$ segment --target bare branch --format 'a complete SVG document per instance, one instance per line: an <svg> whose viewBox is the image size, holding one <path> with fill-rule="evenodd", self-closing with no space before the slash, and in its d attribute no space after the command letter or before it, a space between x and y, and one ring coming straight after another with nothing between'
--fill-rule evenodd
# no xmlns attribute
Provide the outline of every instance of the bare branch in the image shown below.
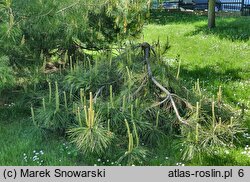
<svg viewBox="0 0 250 182"><path fill-rule="evenodd" d="M155 79L152 73L151 67L149 61L149 59L151 47L148 43L145 42L141 44L141 46L144 52L144 59L147 64L147 68L148 74L149 77L156 86L161 90L167 94L167 97L168 99L164 101L170 100L172 106L175 112L177 119L182 123L188 125L187 121L183 119L180 115L174 100L170 92Z"/></svg>
<svg viewBox="0 0 250 182"><path fill-rule="evenodd" d="M160 106L160 105L164 103L168 100L169 100L169 94L165 99L160 102L157 103L152 105L151 108L154 107Z"/></svg>
<svg viewBox="0 0 250 182"><path fill-rule="evenodd" d="M95 104L97 99L97 98L100 94L104 88L106 86L102 86L96 93L94 99L93 100Z"/></svg>

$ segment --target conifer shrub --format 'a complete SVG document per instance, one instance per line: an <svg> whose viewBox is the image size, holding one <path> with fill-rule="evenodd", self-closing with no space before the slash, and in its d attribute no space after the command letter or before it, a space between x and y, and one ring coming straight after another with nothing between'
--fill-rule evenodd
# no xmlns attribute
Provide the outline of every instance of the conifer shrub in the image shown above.
<svg viewBox="0 0 250 182"><path fill-rule="evenodd" d="M15 84L15 77L14 70L10 67L9 62L9 58L6 56L0 56L0 94L2 90L9 88Z"/></svg>
<svg viewBox="0 0 250 182"><path fill-rule="evenodd" d="M72 55L74 61L80 48L95 50L99 50L110 47L114 42L121 41L130 36L135 36L141 32L144 22L144 18L147 12L146 0L141 1L105 0L100 0L97 2L94 0L79 1L71 0L41 0L37 1L19 0L3 0L1 4L0 14L1 18L0 31L0 52L5 52L7 56L10 56L11 62L20 66L33 64L39 61L44 62L40 58L40 53L44 54L47 62L50 61L51 53L57 52L61 59L67 52L68 56Z"/></svg>
<svg viewBox="0 0 250 182"><path fill-rule="evenodd" d="M218 92L217 97L209 98L201 88L198 80L194 84L193 90L188 90L183 83L181 77L175 78L178 71L157 56L151 55L150 60L151 70L157 80L161 80L163 86L171 91L175 104L184 123L177 116L172 103L166 93L161 92L150 79L143 56L139 48L127 53L128 48L124 48L125 52L118 56L112 58L112 61L106 57L107 52L99 53L98 57L90 62L79 62L73 67L68 69L66 74L62 76L64 81L58 83L61 90L60 100L56 95L58 88L55 88L55 92L53 101L53 110L55 110L49 120L45 120L43 115L41 118L38 113L43 109L41 103L40 108L34 110L34 122L40 122L41 126L49 122L48 128L53 128L52 126L63 128L72 143L76 144L77 148L84 154L101 156L104 158L111 155L106 152L112 152L112 158L116 160L116 164L129 165L142 165L145 160L145 156L150 156L150 152L153 148L163 144L168 138L177 139L180 141L182 160L187 161L193 159L193 157L211 153L218 147L230 147L236 145L239 141L239 134L245 131L238 113L222 100L222 89L218 87ZM63 121L67 123L66 125L58 119L56 114L62 114ZM48 100L52 96L46 96ZM48 91L49 95L53 91Z"/></svg>

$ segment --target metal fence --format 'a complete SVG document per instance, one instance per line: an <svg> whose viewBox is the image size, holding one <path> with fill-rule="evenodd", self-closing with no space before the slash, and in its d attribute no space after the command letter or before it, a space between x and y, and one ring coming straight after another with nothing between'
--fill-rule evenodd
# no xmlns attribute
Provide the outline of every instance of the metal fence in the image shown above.
<svg viewBox="0 0 250 182"><path fill-rule="evenodd" d="M206 11L208 8L208 0L170 0L162 1L156 0L154 1L153 2L153 8L175 9L184 9L197 10ZM250 0L216 0L216 4L215 9L218 13L218 11L229 12L241 12L242 15L250 15Z"/></svg>

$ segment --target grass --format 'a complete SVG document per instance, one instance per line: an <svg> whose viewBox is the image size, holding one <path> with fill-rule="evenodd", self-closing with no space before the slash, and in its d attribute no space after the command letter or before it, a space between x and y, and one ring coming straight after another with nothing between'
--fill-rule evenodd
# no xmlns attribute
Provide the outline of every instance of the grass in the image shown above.
<svg viewBox="0 0 250 182"><path fill-rule="evenodd" d="M192 82L199 78L202 84L203 88L207 90L210 94L216 94L220 85L222 86L224 99L228 102L232 102L233 105L239 105L243 103L249 108L250 106L250 86L249 82L250 74L250 65L249 61L250 55L250 17L217 17L217 27L213 30L207 30L207 17L193 14L184 15L183 13L169 13L164 11L159 13L153 13L149 24L145 26L144 33L144 40L152 43L159 38L161 42L165 42L169 38L171 48L167 54L167 58L174 58L178 55L180 55L181 61L181 69L180 76L188 82Z"/></svg>
<svg viewBox="0 0 250 182"><path fill-rule="evenodd" d="M149 23L145 27L144 32L144 40L153 43L159 38L161 42L166 42L168 38L171 46L166 56L168 59L175 58L180 54L181 62L181 68L180 75L186 82L190 82L190 88L198 77L203 89L207 91L211 96L217 94L219 86L222 86L223 94L223 99L234 107L239 108L244 104L247 109L246 116L246 126L250 132L250 119L249 115L250 101L250 64L249 60L250 56L250 17L217 17L216 21L217 27L212 30L207 29L207 17L193 14L175 13L163 12L152 13ZM223 151L212 157L205 156L202 163L197 158L187 164L190 165L250 165L249 156L243 155L245 148L232 149L226 156ZM177 63L175 63L177 68Z"/></svg>
<svg viewBox="0 0 250 182"><path fill-rule="evenodd" d="M155 43L159 36L161 42L165 42L169 38L171 48L166 55L166 61L172 60L180 54L181 62L181 66L180 77L192 87L198 77L201 83L202 89L207 90L207 94L214 95L218 92L218 86L222 86L223 95L223 99L235 107L239 109L243 102L248 109L250 106L250 65L249 61L250 55L250 17L217 17L217 26L213 31L206 28L207 19L205 16L190 14L161 12L152 13L150 21L145 27L143 32L144 40L150 43ZM78 153L74 145L70 144L63 138L51 135L45 135L35 128L31 119L29 108L22 108L14 106L6 107L0 107L0 165L106 165L111 165L111 161L107 162L107 159L99 159L99 156L88 156ZM186 163L180 159L180 156L176 150L182 150L178 147L178 141L173 141L170 137L164 144L150 154L149 158L144 165L183 165L184 162L187 165L250 165L250 158L247 154L249 150L244 148L249 142L249 139L242 144L242 148L234 148L228 152L223 149L219 150L215 156L204 156L202 161L195 159ZM249 110L246 114L247 125L250 130ZM18 101L12 98L13 103ZM177 67L177 62L172 63Z"/></svg>
<svg viewBox="0 0 250 182"><path fill-rule="evenodd" d="M19 108L13 106L9 108L0 109L0 146L1 144L0 153L0 165L71 165L82 164L77 158L76 150L71 145L67 143L64 139L51 136L46 136L37 130L34 126L30 118L29 112Z"/></svg>

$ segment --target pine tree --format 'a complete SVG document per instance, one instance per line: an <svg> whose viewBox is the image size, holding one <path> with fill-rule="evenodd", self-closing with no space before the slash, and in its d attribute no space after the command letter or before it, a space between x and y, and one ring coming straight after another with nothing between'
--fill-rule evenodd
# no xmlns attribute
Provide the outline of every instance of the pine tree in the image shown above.
<svg viewBox="0 0 250 182"><path fill-rule="evenodd" d="M31 58L38 57L39 53L47 54L52 50L59 50L65 53L67 51L73 55L79 47L82 48L98 50L107 47L114 42L125 39L129 36L135 36L141 32L144 21L144 17L147 12L147 5L146 0L97 0L46 0L2 0L0 12L1 17L0 46L0 52L7 54L7 56L15 58L22 58L22 62L26 56Z"/></svg>

